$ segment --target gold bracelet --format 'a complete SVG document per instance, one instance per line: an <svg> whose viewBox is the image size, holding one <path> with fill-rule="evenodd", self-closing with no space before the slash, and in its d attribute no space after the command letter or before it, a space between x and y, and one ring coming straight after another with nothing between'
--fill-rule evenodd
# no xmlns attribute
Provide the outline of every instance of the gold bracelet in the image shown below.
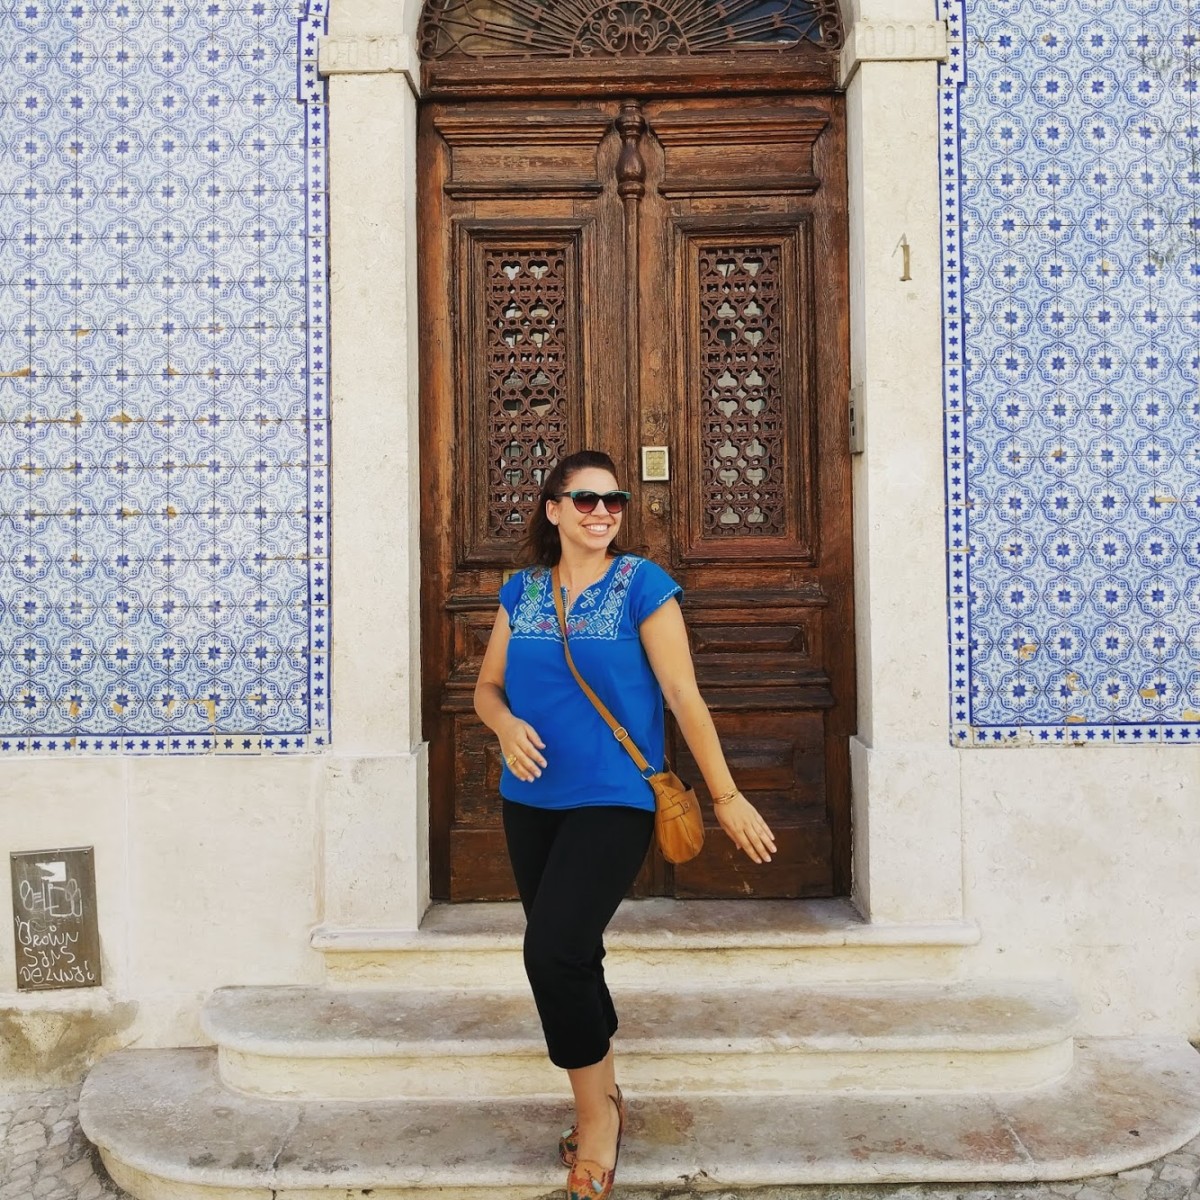
<svg viewBox="0 0 1200 1200"><path fill-rule="evenodd" d="M722 805L731 801L740 794L740 790L736 788L719 796L712 797L712 802L714 806Z"/></svg>

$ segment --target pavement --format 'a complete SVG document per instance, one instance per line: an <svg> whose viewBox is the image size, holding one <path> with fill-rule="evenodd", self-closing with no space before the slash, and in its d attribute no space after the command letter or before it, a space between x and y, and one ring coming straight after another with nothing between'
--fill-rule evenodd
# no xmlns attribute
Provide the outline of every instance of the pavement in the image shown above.
<svg viewBox="0 0 1200 1200"><path fill-rule="evenodd" d="M1200 1136L1177 1151L1140 1169L1068 1183L969 1185L889 1185L779 1188L763 1189L748 1193L709 1191L702 1194L674 1188L660 1192L617 1188L618 1200L720 1200L800 1200L1136 1200L1200 1200ZM109 1180L96 1152L83 1135L78 1124L78 1087L0 1095L0 1200L133 1200Z"/></svg>

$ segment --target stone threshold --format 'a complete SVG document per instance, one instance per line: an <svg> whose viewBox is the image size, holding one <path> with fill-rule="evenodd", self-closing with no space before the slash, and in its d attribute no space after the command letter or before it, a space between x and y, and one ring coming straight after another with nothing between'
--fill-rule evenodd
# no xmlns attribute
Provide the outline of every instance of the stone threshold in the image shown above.
<svg viewBox="0 0 1200 1200"><path fill-rule="evenodd" d="M886 924L866 921L847 898L812 900L774 900L744 901L651 899L623 901L605 936L609 950L745 948L930 947L967 947L980 942L979 926L970 920ZM519 947L524 926L523 912L517 902L487 902L464 904L434 904L427 912L418 931L324 925L314 928L311 938L313 948L323 952L384 952L435 946L446 949L479 950Z"/></svg>
<svg viewBox="0 0 1200 1200"><path fill-rule="evenodd" d="M848 900L784 901L684 901L657 899L624 902L606 933L606 972L621 990L712 986L805 985L816 983L949 979L958 977L965 950L979 942L979 929L971 920L888 925L865 921ZM525 987L521 951L524 917L517 903L434 905L418 930L321 926L313 931L310 944L325 956L326 978L330 985L363 988L421 989L434 987L494 990Z"/></svg>

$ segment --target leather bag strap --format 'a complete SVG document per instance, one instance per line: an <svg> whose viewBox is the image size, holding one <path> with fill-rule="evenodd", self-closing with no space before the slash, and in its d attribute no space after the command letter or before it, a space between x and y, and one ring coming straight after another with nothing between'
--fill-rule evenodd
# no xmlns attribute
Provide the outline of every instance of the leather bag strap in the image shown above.
<svg viewBox="0 0 1200 1200"><path fill-rule="evenodd" d="M567 664L578 684L637 766L644 779L654 773L649 763L625 730L582 677L575 666L569 647L566 619L562 597L558 567L552 569L552 588L556 612L563 639L563 646Z"/></svg>

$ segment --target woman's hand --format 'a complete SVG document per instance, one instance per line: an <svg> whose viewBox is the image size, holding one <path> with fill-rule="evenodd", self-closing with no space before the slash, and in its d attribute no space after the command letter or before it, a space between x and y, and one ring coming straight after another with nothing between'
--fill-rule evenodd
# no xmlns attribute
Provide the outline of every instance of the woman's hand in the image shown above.
<svg viewBox="0 0 1200 1200"><path fill-rule="evenodd" d="M507 611L501 606L497 611L474 692L474 707L479 717L498 737L502 754L511 773L520 781L530 782L538 777L547 762L540 752L545 746L534 728L513 714L508 706L504 683L510 629Z"/></svg>
<svg viewBox="0 0 1200 1200"><path fill-rule="evenodd" d="M528 782L540 777L541 771L548 764L540 752L544 747L544 743L531 724L514 717L506 725L503 732L498 732L502 753L511 773L520 780Z"/></svg>
<svg viewBox="0 0 1200 1200"><path fill-rule="evenodd" d="M739 790L729 801L714 806L716 817L722 828L738 848L745 852L755 863L770 862L772 854L777 852L772 832L756 809Z"/></svg>

